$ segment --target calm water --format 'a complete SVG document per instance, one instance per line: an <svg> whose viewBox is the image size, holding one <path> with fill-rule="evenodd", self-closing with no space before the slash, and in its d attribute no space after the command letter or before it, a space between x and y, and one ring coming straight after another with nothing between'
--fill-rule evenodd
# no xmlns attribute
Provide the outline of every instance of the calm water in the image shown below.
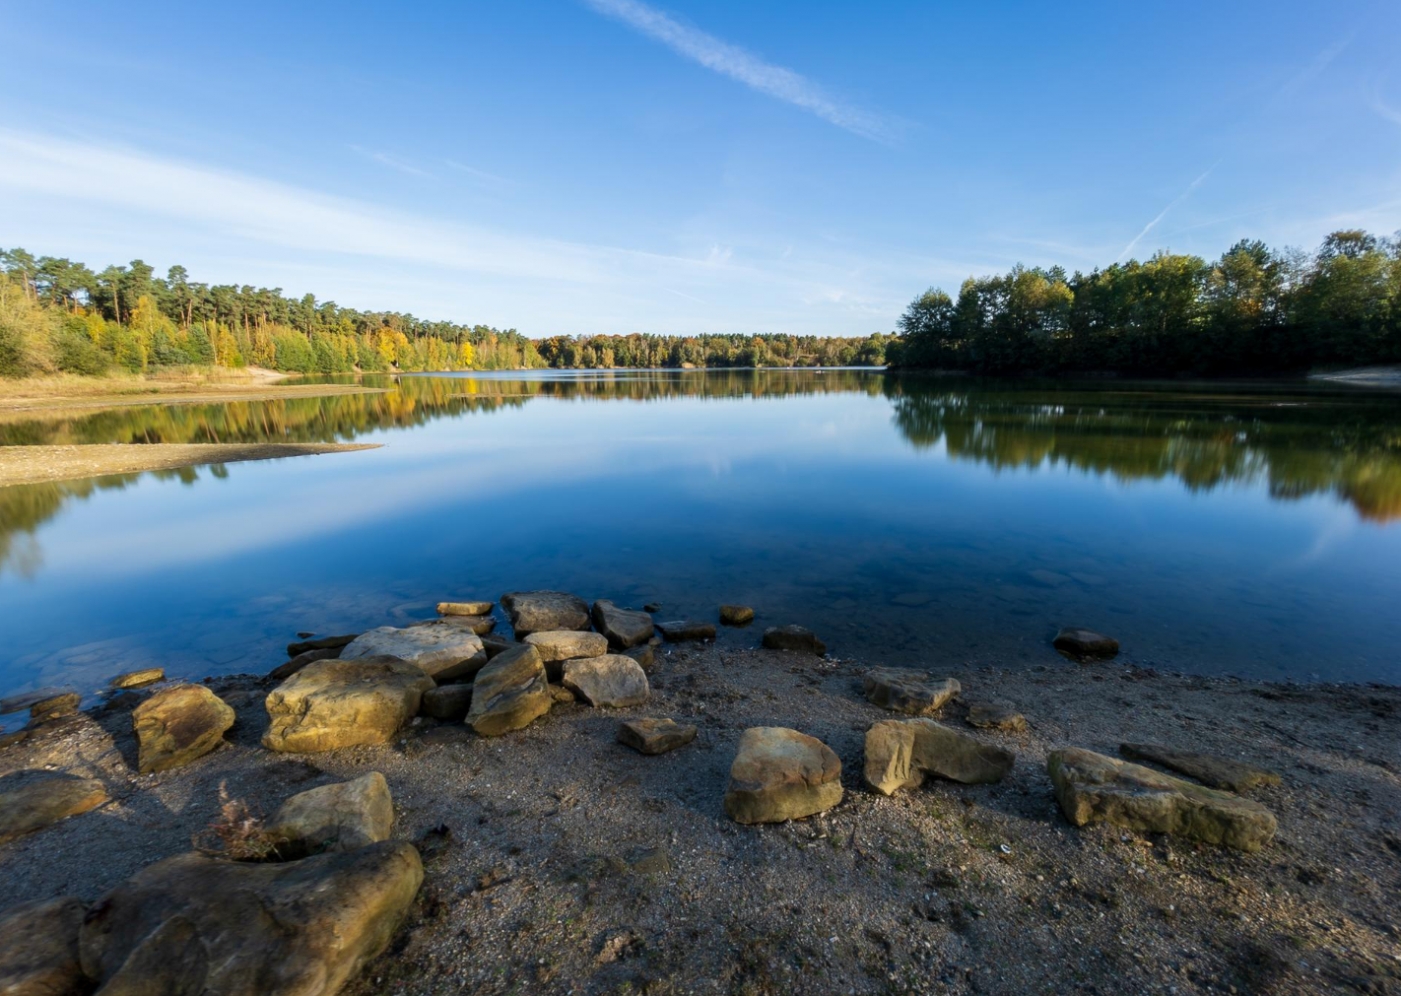
<svg viewBox="0 0 1401 996"><path fill-rule="evenodd" d="M1120 637L1127 661L1176 670L1270 678L1401 681L1401 398L1394 394L1297 386L995 384L889 376L869 371L740 371L405 377L387 394L265 403L130 409L68 421L0 425L0 443L352 440L385 444L373 451L0 490L0 693L61 682L93 691L112 673L153 662L183 676L270 669L296 632L341 633L429 616L439 598L495 598L505 590L550 586L633 604L661 601L664 615L712 615L722 600L757 606L756 628L721 635L735 646L756 643L762 625L799 621L826 637L833 653L889 663L1063 665L1047 644L1059 624L1089 625Z"/></svg>

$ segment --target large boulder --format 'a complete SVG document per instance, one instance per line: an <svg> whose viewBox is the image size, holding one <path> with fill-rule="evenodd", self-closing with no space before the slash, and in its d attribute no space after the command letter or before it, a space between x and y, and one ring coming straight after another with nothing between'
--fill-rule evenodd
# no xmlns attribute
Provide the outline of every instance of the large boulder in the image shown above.
<svg viewBox="0 0 1401 996"><path fill-rule="evenodd" d="M866 733L864 778L868 786L884 795L891 795L898 790L918 787L931 775L966 784L979 784L999 781L1012 769L1015 758L1011 752L982 742L969 735L944 726L930 719L889 720L874 723Z"/></svg>
<svg viewBox="0 0 1401 996"><path fill-rule="evenodd" d="M523 728L549 711L553 704L543 664L535 647L526 643L497 654L476 676L472 701L466 720L479 735L494 736Z"/></svg>
<svg viewBox="0 0 1401 996"><path fill-rule="evenodd" d="M915 714L932 713L961 692L960 682L951 678L936 679L926 672L912 669L880 667L868 670L862 678L864 692L868 700L874 704L893 711Z"/></svg>
<svg viewBox="0 0 1401 996"><path fill-rule="evenodd" d="M1094 631L1082 628L1062 628L1053 639L1053 647L1064 656L1077 661L1105 660L1113 658L1118 654L1120 647L1119 641Z"/></svg>
<svg viewBox="0 0 1401 996"><path fill-rule="evenodd" d="M737 822L744 824L776 822L807 817L826 810L838 804L843 796L840 759L829 747L817 739L794 730L778 727L756 727L744 730L730 772L730 782L723 802L726 813Z"/></svg>
<svg viewBox="0 0 1401 996"><path fill-rule="evenodd" d="M342 649L339 659L347 661L386 656L392 656L414 665L440 683L471 677L487 660L481 640L470 628L456 626L446 619L401 628L385 626L370 630Z"/></svg>
<svg viewBox="0 0 1401 996"><path fill-rule="evenodd" d="M1281 779L1277 773L1236 760L1205 753L1179 750L1159 745L1124 743L1118 748L1123 756L1133 761L1146 761L1169 768L1212 787L1236 792L1261 786L1280 785Z"/></svg>
<svg viewBox="0 0 1401 996"><path fill-rule="evenodd" d="M763 632L762 646L767 649L784 650L798 652L810 653L820 657L826 654L826 644L808 629L798 625L788 625L780 627L770 627Z"/></svg>
<svg viewBox="0 0 1401 996"><path fill-rule="evenodd" d="M1048 755L1047 768L1061 809L1072 824L1080 826L1099 821L1134 831L1173 834L1247 851L1256 851L1271 840L1278 824L1273 814L1260 804L1223 791L1211 789L1138 765L1076 747L1053 751Z"/></svg>
<svg viewBox="0 0 1401 996"><path fill-rule="evenodd" d="M645 643L653 636L655 629L652 617L648 612L621 608L608 600L596 600L592 608L592 620L599 633L603 634L612 645L621 649L628 649Z"/></svg>
<svg viewBox="0 0 1401 996"><path fill-rule="evenodd" d="M104 996L215 994L222 996L329 996L339 991L369 961L385 949L417 893L424 875L416 848L405 842L382 842L353 851L324 854L286 863L239 863L187 853L145 867L94 905L80 931L79 950L83 971L100 985Z"/></svg>
<svg viewBox="0 0 1401 996"><path fill-rule="evenodd" d="M223 743L223 735L236 721L236 712L204 685L182 684L165 689L144 700L131 714L138 745L138 769L142 774L181 767L210 752Z"/></svg>
<svg viewBox="0 0 1401 996"><path fill-rule="evenodd" d="M525 637L524 642L535 647L546 667L547 675L551 681L558 681L562 673L562 662L570 659L599 657L608 653L609 647L608 639L600 633L570 630L534 632Z"/></svg>
<svg viewBox="0 0 1401 996"><path fill-rule="evenodd" d="M277 850L281 857L300 857L328 851L347 851L389 839L394 821L394 810L390 791L384 776L378 772L371 772L354 780L317 787L293 796L285 801L267 825L267 833L279 839Z"/></svg>
<svg viewBox="0 0 1401 996"><path fill-rule="evenodd" d="M693 741L698 733L696 726L679 724L669 718L643 718L620 723L617 733L618 742L630 747L645 755L657 755L676 749Z"/></svg>
<svg viewBox="0 0 1401 996"><path fill-rule="evenodd" d="M623 655L607 655L599 657L564 661L562 684L595 707L628 707L642 704L650 697L650 690L646 673L635 659Z"/></svg>
<svg viewBox="0 0 1401 996"><path fill-rule="evenodd" d="M588 630L590 625L589 607L583 600L571 594L555 591L510 592L502 596L500 602L510 621L517 639L522 639L530 633L551 630Z"/></svg>
<svg viewBox="0 0 1401 996"><path fill-rule="evenodd" d="M108 801L109 795L102 783L96 779L61 773L27 770L0 777L0 845L69 817L86 812Z"/></svg>
<svg viewBox="0 0 1401 996"><path fill-rule="evenodd" d="M715 624L704 621L686 619L661 622L656 623L656 628L669 642L698 641L711 640L715 639L717 633Z"/></svg>
<svg viewBox="0 0 1401 996"><path fill-rule="evenodd" d="M388 742L419 710L423 693L434 687L434 681L418 667L390 655L352 660L334 659L312 663L272 691L265 702L271 722L262 742L268 749L295 752L325 751L342 747Z"/></svg>
<svg viewBox="0 0 1401 996"><path fill-rule="evenodd" d="M59 898L23 904L0 913L0 993L4 996L80 996L91 991L91 984L82 973L78 953L78 940L86 909L80 900L73 898Z"/></svg>

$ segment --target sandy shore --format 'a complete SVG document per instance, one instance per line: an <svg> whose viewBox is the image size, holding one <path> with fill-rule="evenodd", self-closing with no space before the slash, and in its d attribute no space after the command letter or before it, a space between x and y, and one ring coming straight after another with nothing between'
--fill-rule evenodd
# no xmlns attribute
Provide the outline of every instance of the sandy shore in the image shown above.
<svg viewBox="0 0 1401 996"><path fill-rule="evenodd" d="M388 778L398 811L395 837L419 842L427 869L426 883L396 942L346 993L459 994L1100 993L1396 993L1401 976L1401 689L1379 687L1290 686L1168 675L1109 664L1079 666L1054 657L1026 672L930 665L961 680L965 697L996 695L1023 710L1028 732L975 734L1017 752L1017 766L1002 784L972 787L939 782L886 799L862 787L863 731L887 714L860 695L859 677L870 662L680 644L659 652L646 708L612 711L563 704L524 731L484 740L462 724L419 719L390 745L291 757L263 750L265 679L233 677L211 684L239 713L228 744L184 769L137 777L129 711L79 716L0 754L0 773L49 765L102 777L116 801L0 848L0 906L66 894L92 901L148 862L181 851L216 814L220 783L267 815L296 791L378 769ZM1044 767L1047 751L1072 744L1112 754L1125 739L1213 752L1273 768L1284 784L1249 792L1280 820L1274 843L1252 855L1098 825L1076 830L1058 811ZM755 725L783 725L818 736L841 756L846 797L834 810L805 821L762 827L734 825L720 806L740 732ZM645 758L614 742L620 718L671 716L699 726L697 741L670 754ZM964 730L964 706L953 703L941 718Z"/></svg>
<svg viewBox="0 0 1401 996"><path fill-rule="evenodd" d="M0 446L0 486L86 478L155 470L171 470L185 467L363 450L377 448L379 444L338 444L316 443L266 444L116 444Z"/></svg>

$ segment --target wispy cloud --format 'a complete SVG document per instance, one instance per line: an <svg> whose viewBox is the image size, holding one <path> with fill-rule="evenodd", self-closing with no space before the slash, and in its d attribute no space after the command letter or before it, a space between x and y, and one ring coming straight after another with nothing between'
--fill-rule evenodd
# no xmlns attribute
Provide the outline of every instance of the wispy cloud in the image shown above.
<svg viewBox="0 0 1401 996"><path fill-rule="evenodd" d="M1116 258L1115 262L1120 262L1132 252L1138 244L1164 220L1171 211L1190 197L1210 175L1219 163L1209 168L1194 180L1185 191L1171 202L1136 235L1124 248Z"/></svg>
<svg viewBox="0 0 1401 996"><path fill-rule="evenodd" d="M513 185L513 181L487 171L450 159L444 159L444 163L453 169L477 180L491 185L506 186Z"/></svg>
<svg viewBox="0 0 1401 996"><path fill-rule="evenodd" d="M1337 57L1351 44L1354 36L1351 34L1334 42L1320 51L1302 70L1284 84L1277 94L1282 97L1290 96L1302 90L1320 76Z"/></svg>
<svg viewBox="0 0 1401 996"><path fill-rule="evenodd" d="M386 153L365 148L361 146L353 144L349 146L354 152L371 160L406 174L419 177L431 178L432 174L404 160Z"/></svg>
<svg viewBox="0 0 1401 996"><path fill-rule="evenodd" d="M726 42L637 0L582 0L585 4L597 12L622 22L699 64L767 95L794 105L848 131L866 138L884 142L892 140L890 124L880 116L854 106L830 94L820 85L789 69L768 63L749 51Z"/></svg>

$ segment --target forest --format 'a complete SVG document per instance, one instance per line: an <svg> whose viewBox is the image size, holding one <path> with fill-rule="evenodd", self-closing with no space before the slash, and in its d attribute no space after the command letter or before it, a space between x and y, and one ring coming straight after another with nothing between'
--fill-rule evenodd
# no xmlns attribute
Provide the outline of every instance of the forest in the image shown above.
<svg viewBox="0 0 1401 996"><path fill-rule="evenodd" d="M963 371L990 375L1100 373L1151 376L1269 374L1401 362L1401 238L1380 238L1361 230L1335 231L1314 254L1290 249L1275 251L1259 241L1240 241L1215 261L1163 251L1142 262L1131 260L1087 273L1017 266L1004 275L967 279L955 299L933 287L910 303L886 352L892 366Z"/></svg>

